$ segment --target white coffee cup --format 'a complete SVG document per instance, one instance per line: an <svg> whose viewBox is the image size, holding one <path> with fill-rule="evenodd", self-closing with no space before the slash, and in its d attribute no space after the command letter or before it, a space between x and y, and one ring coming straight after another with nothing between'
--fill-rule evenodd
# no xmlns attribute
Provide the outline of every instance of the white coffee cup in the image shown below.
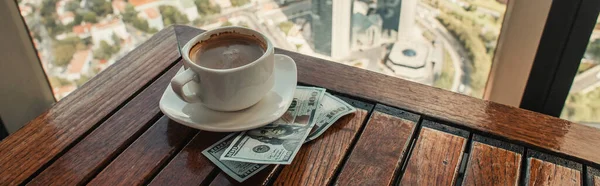
<svg viewBox="0 0 600 186"><path fill-rule="evenodd" d="M219 111L235 111L247 108L259 102L272 88L274 84L274 47L270 41L262 33L249 29L241 27L222 27L199 34L188 42L181 50L184 61L184 66L188 68L183 72L176 75L171 81L171 85L174 92L183 100L189 103L201 102L205 107ZM266 46L266 50L261 57L254 61L239 67L226 69L214 69L201 66L195 63L190 58L190 53L193 46L207 40L220 33L230 33L232 32L255 37L259 41Z"/></svg>

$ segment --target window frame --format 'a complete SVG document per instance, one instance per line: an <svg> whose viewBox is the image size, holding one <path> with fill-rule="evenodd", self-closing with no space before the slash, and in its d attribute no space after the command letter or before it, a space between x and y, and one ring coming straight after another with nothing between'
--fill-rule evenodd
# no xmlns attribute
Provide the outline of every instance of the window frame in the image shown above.
<svg viewBox="0 0 600 186"><path fill-rule="evenodd" d="M20 14L19 8L16 0L7 0L0 2L0 23L3 27L0 30L0 55L2 58L0 61L0 90L0 116L2 116L3 126L8 133L12 133L19 129L28 122L47 110L56 101L53 95L52 90L37 54L37 50L35 48L27 26L24 19Z"/></svg>
<svg viewBox="0 0 600 186"><path fill-rule="evenodd" d="M546 22L554 6L553 0L513 0L509 0L507 4L504 20L498 40L498 44L492 60L492 63L484 93L484 99L512 106L518 107L526 87L528 78L532 69L536 53L538 50ZM568 0L554 0L555 1L570 1Z"/></svg>
<svg viewBox="0 0 600 186"><path fill-rule="evenodd" d="M552 7L551 14L548 19L536 58L520 106L522 108L557 117L560 117L562 111L578 69L582 58L588 45L590 37L596 24L600 10L600 1L594 0L555 0Z"/></svg>

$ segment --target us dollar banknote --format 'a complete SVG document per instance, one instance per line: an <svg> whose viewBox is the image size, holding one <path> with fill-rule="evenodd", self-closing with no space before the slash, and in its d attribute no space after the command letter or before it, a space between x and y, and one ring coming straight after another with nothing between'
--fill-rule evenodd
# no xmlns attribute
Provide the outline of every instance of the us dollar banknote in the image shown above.
<svg viewBox="0 0 600 186"><path fill-rule="evenodd" d="M268 166L267 164L259 164L242 162L222 160L219 160L220 156L224 153L227 147L233 142L234 138L237 133L233 133L225 137L216 143L201 152L205 156L225 173L237 181L242 182L249 178L260 171Z"/></svg>
<svg viewBox="0 0 600 186"><path fill-rule="evenodd" d="M232 143L225 151L219 159L223 161L225 160L263 164L290 164L304 142L315 123L320 103L325 93L325 89L312 87L306 87L298 86L295 92L292 104L282 118L271 124L255 129L243 132L236 136Z"/></svg>
<svg viewBox="0 0 600 186"><path fill-rule="evenodd" d="M328 93L325 93L324 97L320 103L319 114L313 127L306 140L306 142L313 140L321 135L340 118L345 115L352 113L357 110L352 106L339 98Z"/></svg>

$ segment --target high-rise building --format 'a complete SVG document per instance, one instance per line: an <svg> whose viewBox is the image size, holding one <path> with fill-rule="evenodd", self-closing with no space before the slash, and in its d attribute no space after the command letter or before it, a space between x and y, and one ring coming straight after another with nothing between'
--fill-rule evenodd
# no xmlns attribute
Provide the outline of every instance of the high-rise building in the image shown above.
<svg viewBox="0 0 600 186"><path fill-rule="evenodd" d="M311 36L312 42L308 42L313 45L312 48L318 53L330 56L331 54L331 47L332 25L332 10L333 4L331 0L312 0L311 3Z"/></svg>
<svg viewBox="0 0 600 186"><path fill-rule="evenodd" d="M397 32L399 27L401 10L402 0L378 0L377 3L377 12L381 17L383 21L383 24L382 29L384 32L390 30L392 30Z"/></svg>
<svg viewBox="0 0 600 186"><path fill-rule="evenodd" d="M352 48L361 48L379 45L380 37L387 37L386 42L400 40L401 37L413 37L415 21L415 13L417 0L385 0L369 1L343 0L311 0L312 11L311 30L312 48L318 53L329 56L335 59L343 58L349 55L352 44L360 43L363 46L355 46ZM361 11L352 11L355 5ZM372 27L377 26L381 28Z"/></svg>
<svg viewBox="0 0 600 186"><path fill-rule="evenodd" d="M350 39L351 23L352 5L353 1L349 0L312 0L311 3L312 9L311 34L313 47L316 52L322 54L336 58L345 57L350 51Z"/></svg>

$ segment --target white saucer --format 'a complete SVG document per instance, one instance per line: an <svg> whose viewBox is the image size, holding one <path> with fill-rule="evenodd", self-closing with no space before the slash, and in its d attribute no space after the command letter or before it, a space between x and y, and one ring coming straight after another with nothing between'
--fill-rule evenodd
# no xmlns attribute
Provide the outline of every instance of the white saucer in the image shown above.
<svg viewBox="0 0 600 186"><path fill-rule="evenodd" d="M159 104L161 110L165 115L181 124L194 128L207 131L220 132L229 132L242 131L260 127L268 124L276 120L283 115L290 105L293 99L297 81L297 72L296 65L293 59L287 56L281 55L275 55L275 69L274 67L275 83L273 89L260 101L249 108L240 111L230 112L225 112L217 111L206 108L200 103L188 103L182 100L175 94L170 85L165 90ZM182 66L178 73L184 71Z"/></svg>

